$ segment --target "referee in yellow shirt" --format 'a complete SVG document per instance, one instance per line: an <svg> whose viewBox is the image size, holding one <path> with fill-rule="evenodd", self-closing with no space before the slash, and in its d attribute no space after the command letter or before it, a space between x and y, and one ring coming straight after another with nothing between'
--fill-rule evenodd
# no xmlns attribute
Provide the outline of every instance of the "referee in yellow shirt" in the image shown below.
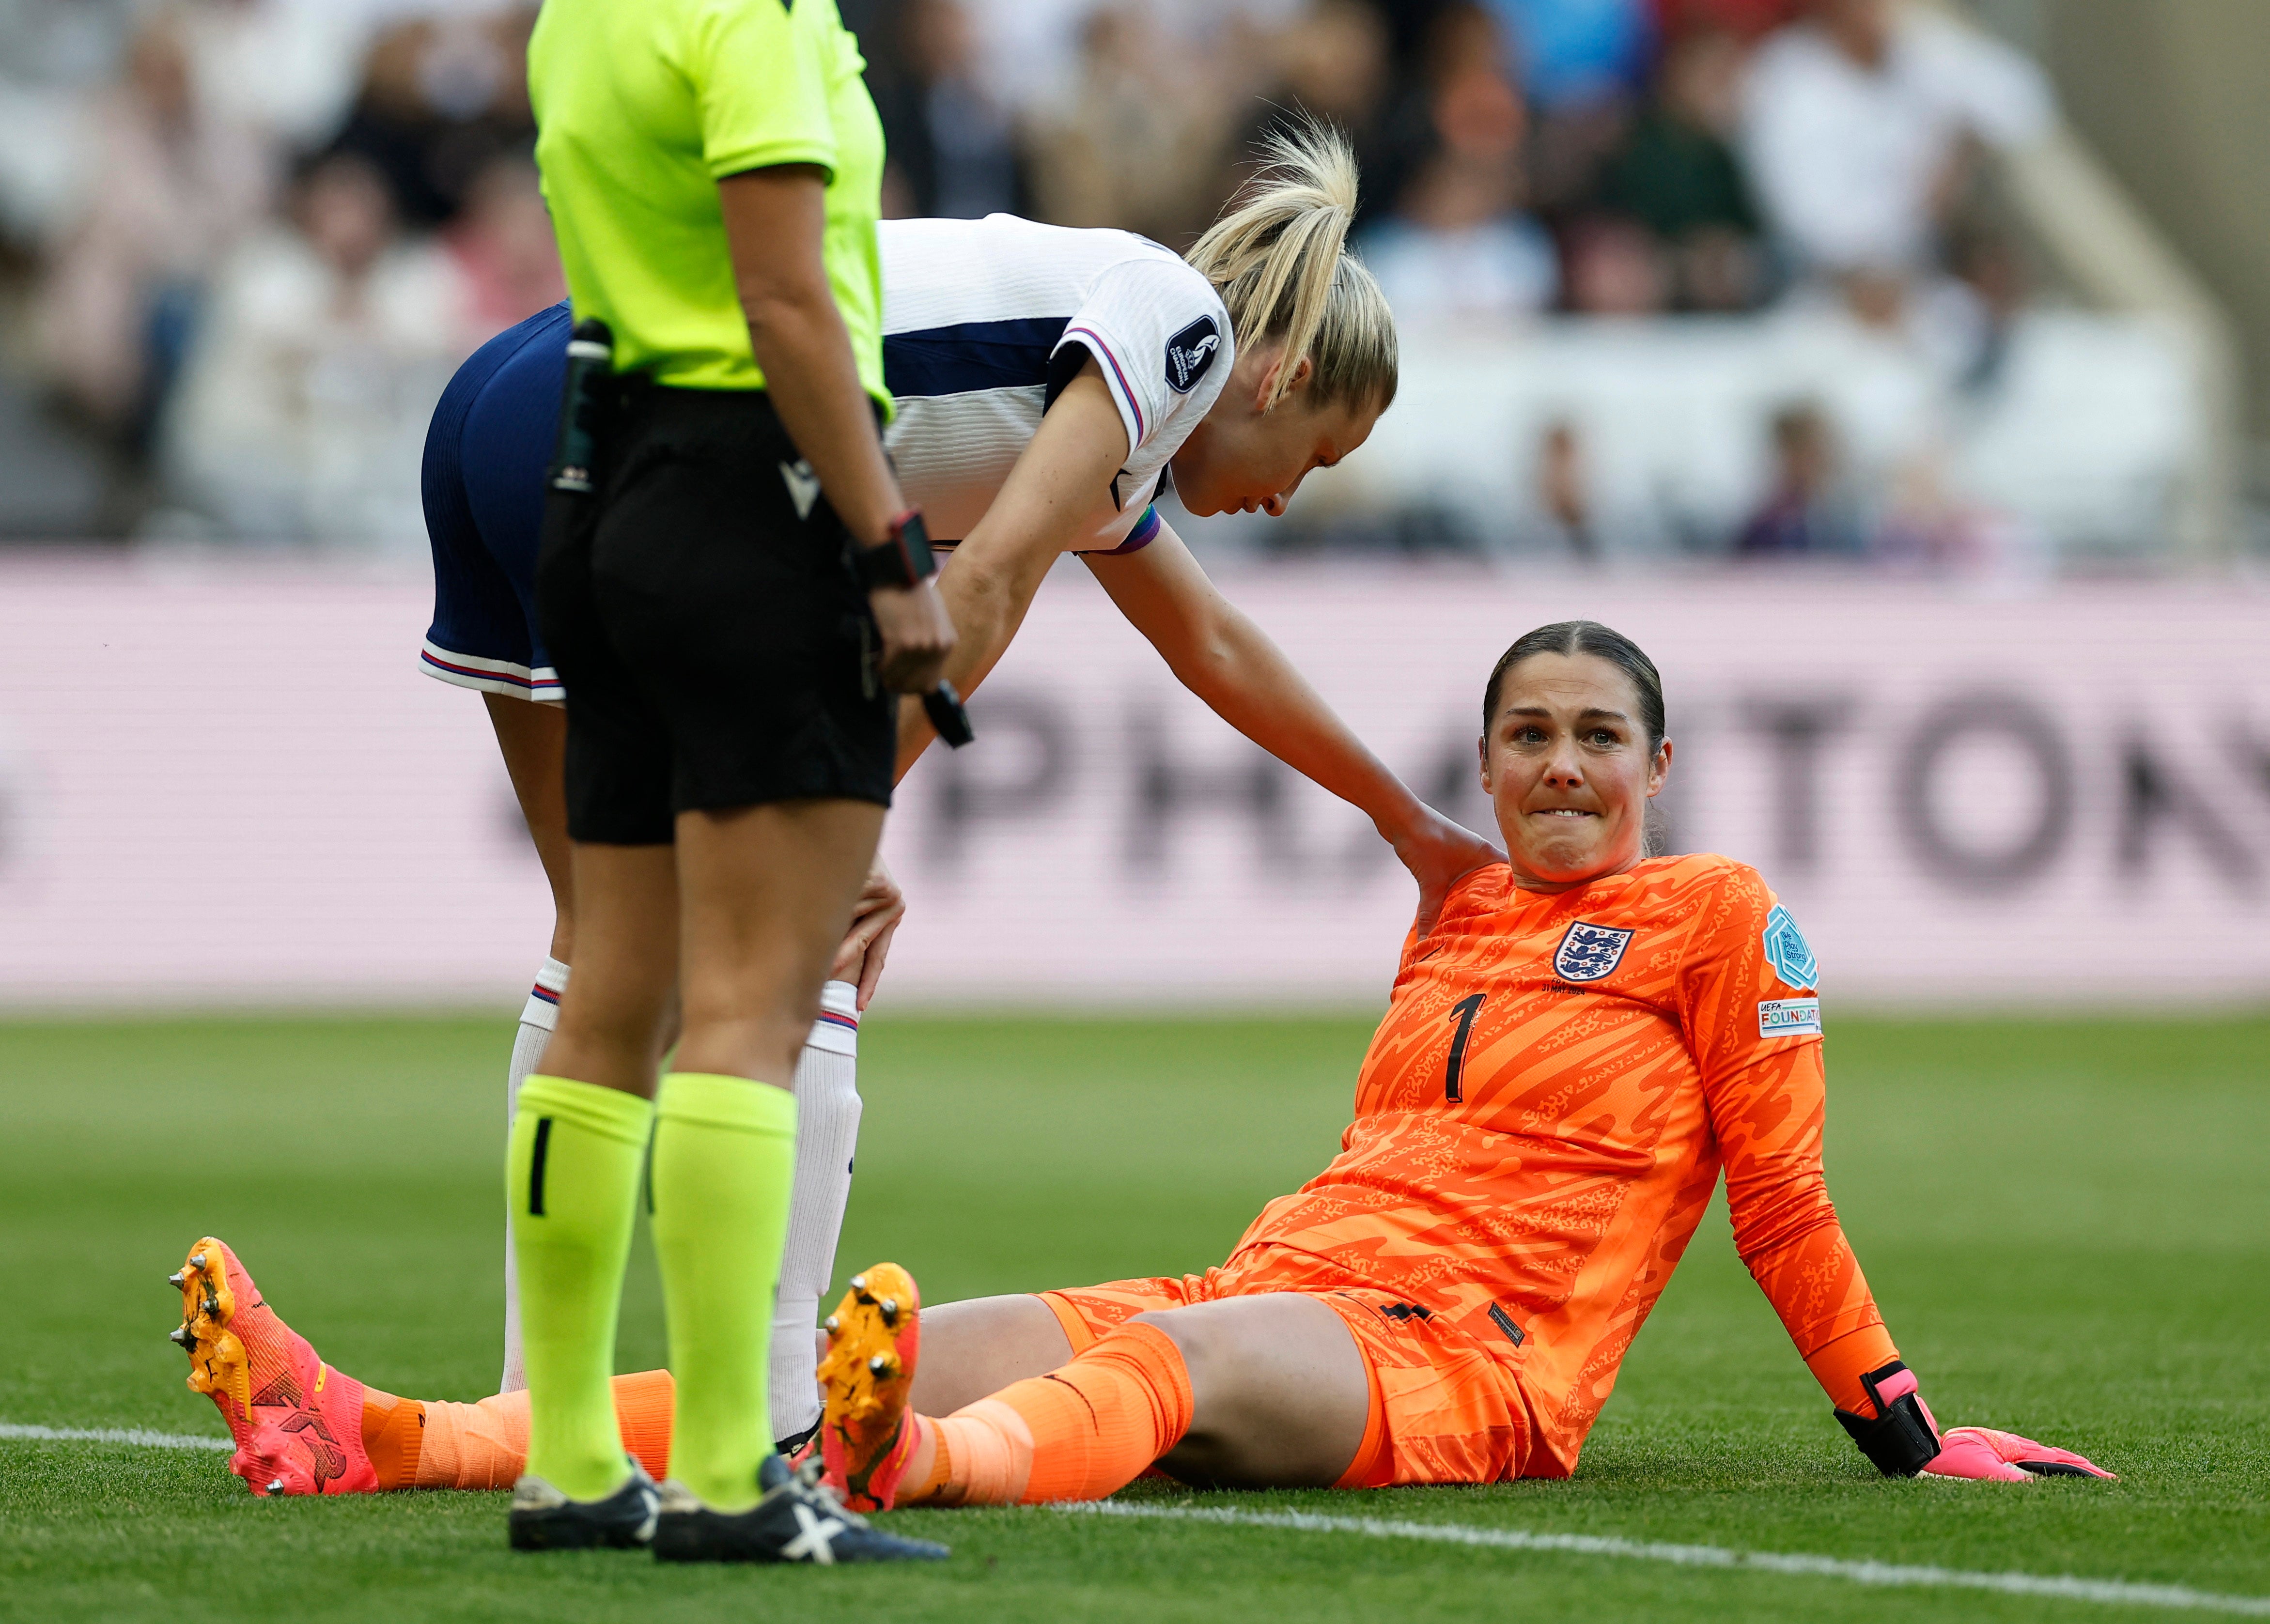
<svg viewBox="0 0 2270 1624"><path fill-rule="evenodd" d="M532 1418L528 1464L510 1508L510 1541L521 1549L650 1545L661 1560L842 1561L943 1557L945 1548L882 1534L796 1478L772 1449L767 1398L768 1339L791 1189L796 1107L789 1084L879 834L892 783L895 691L927 688L953 642L917 515L905 509L877 431L891 404L882 376L877 218L884 142L835 0L546 0L528 52L540 164L585 353L601 368L582 390L598 430L586 496L553 494L538 575L538 613L568 691L567 788L578 953L545 1066L521 1091L507 1155ZM676 1401L671 1481L653 1486L623 1450L609 1388L624 1265L642 1182L663 1280ZM657 1049L673 987L684 1000L675 1068L657 1084Z"/></svg>

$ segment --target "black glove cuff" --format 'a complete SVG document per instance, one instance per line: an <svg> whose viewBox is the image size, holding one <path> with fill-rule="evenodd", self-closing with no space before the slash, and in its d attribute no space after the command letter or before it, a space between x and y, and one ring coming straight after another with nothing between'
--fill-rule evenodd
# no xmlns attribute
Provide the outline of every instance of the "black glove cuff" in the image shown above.
<svg viewBox="0 0 2270 1624"><path fill-rule="evenodd" d="M1898 1398L1886 1401L1879 1387L1907 1371L1903 1363L1896 1361L1860 1378L1879 1413L1873 1420L1837 1407L1833 1413L1856 1444L1884 1476L1908 1477L1915 1475L1940 1452L1940 1442L1910 1380Z"/></svg>
<svg viewBox="0 0 2270 1624"><path fill-rule="evenodd" d="M936 562L919 510L911 509L893 522L888 539L879 545L855 550L854 562L863 586L871 590L879 588L910 589L935 573Z"/></svg>

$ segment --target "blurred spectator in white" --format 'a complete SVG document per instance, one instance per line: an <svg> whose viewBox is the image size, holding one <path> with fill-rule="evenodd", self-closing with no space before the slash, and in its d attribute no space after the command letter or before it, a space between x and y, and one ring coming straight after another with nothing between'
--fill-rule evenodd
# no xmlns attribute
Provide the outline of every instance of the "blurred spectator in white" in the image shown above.
<svg viewBox="0 0 2270 1624"><path fill-rule="evenodd" d="M303 148L326 141L338 128L355 93L368 36L367 18L348 0L192 0L182 8L184 33L199 100L215 115L254 129L288 147Z"/></svg>
<svg viewBox="0 0 2270 1624"><path fill-rule="evenodd" d="M1071 92L1079 75L1082 29L1097 0L967 0L974 33L974 62L992 99L1018 116L1059 101ZM886 11L891 27L897 27L896 19Z"/></svg>
<svg viewBox="0 0 2270 1624"><path fill-rule="evenodd" d="M1665 49L1653 95L1602 177L1598 201L1606 210L1626 216L1652 234L1666 255L1675 308L1704 312L1736 311L1754 304L1764 290L1758 214L1732 142L1739 122L1744 57L1740 41L1729 30L1710 26L1675 35Z"/></svg>
<svg viewBox="0 0 2270 1624"><path fill-rule="evenodd" d="M1552 239L1522 208L1525 195L1522 157L1527 115L1518 91L1494 64L1485 60L1452 69L1433 94L1431 112L1437 145L1404 189L1393 215L1365 234L1361 249L1400 321L1418 324L1498 326L1549 308L1557 294L1559 273Z"/></svg>
<svg viewBox="0 0 2270 1624"><path fill-rule="evenodd" d="M565 298L566 290L550 217L542 196L537 167L529 159L508 156L493 159L473 176L459 214L442 235L442 241L455 263L464 284L468 340L478 342Z"/></svg>
<svg viewBox="0 0 2270 1624"><path fill-rule="evenodd" d="M1773 486L1765 502L1741 527L1733 542L1736 556L1747 560L1786 559L1805 556L1859 557L1865 545L1862 528L1843 477L1836 434L1826 415L1816 404L1804 404L1783 407L1772 419Z"/></svg>
<svg viewBox="0 0 2270 1624"><path fill-rule="evenodd" d="M0 0L0 64L4 64L4 78L19 82L82 87L99 82L115 65L117 44L130 27L138 0Z"/></svg>
<svg viewBox="0 0 2270 1624"><path fill-rule="evenodd" d="M1035 201L1042 219L1070 226L1119 226L1177 247L1193 240L1215 212L1213 184L1254 63L1213 59L1159 26L1148 6L1131 3L1099 7L1085 24L1078 84L1069 97L1032 118L1029 144Z"/></svg>
<svg viewBox="0 0 2270 1624"><path fill-rule="evenodd" d="M142 438L189 342L207 278L224 255L263 219L273 193L276 163L272 147L247 126L215 113L193 86L180 11L162 9L147 18L133 40L123 79L96 100L92 165L101 183L82 192L80 211L61 233L35 297L34 322L42 372L72 405L106 434L133 442Z"/></svg>
<svg viewBox="0 0 2270 1624"><path fill-rule="evenodd" d="M132 25L133 0L0 0L0 239L34 247L48 238L78 200L84 186L82 150L93 136L89 98L115 77L120 43Z"/></svg>
<svg viewBox="0 0 2270 1624"><path fill-rule="evenodd" d="M424 548L418 477L424 432L434 402L475 332L462 278L439 247L399 236L392 202L382 176L360 158L338 154L315 164L296 189L291 220L246 243L217 279L210 314L167 413L163 458L177 497L227 538L258 543L316 542L413 556Z"/></svg>
<svg viewBox="0 0 2270 1624"><path fill-rule="evenodd" d="M982 71L974 19L964 0L910 0L898 11L894 39L872 46L870 80L887 134L886 215L975 219L996 212L1025 212L1029 207L1015 123Z"/></svg>
<svg viewBox="0 0 2270 1624"><path fill-rule="evenodd" d="M1252 71L1261 65L1252 61L1256 42L1279 33L1301 11L1304 0L965 0L975 33L975 66L992 100L1017 117L1057 107L1075 94L1085 76L1089 23L1101 10L1138 12L1146 28L1155 30L1171 54L1223 70ZM866 26L853 15L872 9L874 0L844 5L847 20L857 31Z"/></svg>
<svg viewBox="0 0 2270 1624"><path fill-rule="evenodd" d="M2007 46L1929 11L1886 0L1814 0L1806 19L1770 36L1755 53L1745 96L1743 152L1767 216L1803 270L1866 282L1855 303L1865 317L1883 318L1898 296L1880 285L1929 271L1936 262L1937 236L1959 191L1970 142L2002 148L2023 144L2046 130L2054 111L2047 80L2036 66Z"/></svg>

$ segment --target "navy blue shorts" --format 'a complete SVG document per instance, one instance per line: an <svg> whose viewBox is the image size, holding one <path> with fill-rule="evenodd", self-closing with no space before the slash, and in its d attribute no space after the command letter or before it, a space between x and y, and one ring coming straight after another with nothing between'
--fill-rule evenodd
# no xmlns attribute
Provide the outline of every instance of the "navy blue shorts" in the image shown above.
<svg viewBox="0 0 2270 1624"><path fill-rule="evenodd" d="M435 612L420 655L427 674L466 688L533 700L560 700L565 693L537 624L534 588L544 511L544 475L553 451L573 316L564 301L520 323L486 344L456 373L435 409L424 451L422 493L434 569Z"/></svg>

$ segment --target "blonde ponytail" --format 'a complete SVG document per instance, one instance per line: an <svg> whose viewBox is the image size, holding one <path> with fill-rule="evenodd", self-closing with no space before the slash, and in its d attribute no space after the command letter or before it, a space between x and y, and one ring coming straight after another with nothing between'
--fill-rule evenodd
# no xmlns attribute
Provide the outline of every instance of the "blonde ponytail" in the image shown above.
<svg viewBox="0 0 2270 1624"><path fill-rule="evenodd" d="M1398 382L1397 337L1391 313L1375 279L1346 247L1357 202L1358 168L1346 137L1326 124L1306 122L1266 139L1264 164L1185 256L1189 263L1208 278L1225 301L1240 353L1262 342L1281 342L1285 359L1267 407L1287 394L1295 361L1306 355L1315 368L1307 390L1314 405L1346 402L1387 407Z"/></svg>

